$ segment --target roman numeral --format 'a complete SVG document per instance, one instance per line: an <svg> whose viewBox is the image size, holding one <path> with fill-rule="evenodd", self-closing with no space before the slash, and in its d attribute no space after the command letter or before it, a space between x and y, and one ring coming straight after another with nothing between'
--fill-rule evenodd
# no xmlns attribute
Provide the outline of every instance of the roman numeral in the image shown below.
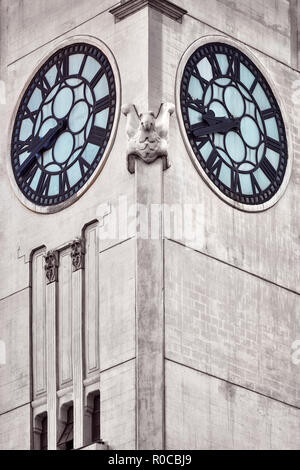
<svg viewBox="0 0 300 470"><path fill-rule="evenodd" d="M18 141L15 145L14 143L14 148L18 153L22 153L28 150L31 146L33 142L33 136L31 135L24 141Z"/></svg>
<svg viewBox="0 0 300 470"><path fill-rule="evenodd" d="M67 77L69 74L69 56L67 55L65 55L62 62L62 68L64 77Z"/></svg>
<svg viewBox="0 0 300 470"><path fill-rule="evenodd" d="M25 174L23 179L30 185L34 177L38 167L36 161L33 166L29 167L29 168Z"/></svg>
<svg viewBox="0 0 300 470"><path fill-rule="evenodd" d="M194 137L195 141L197 142L197 146L199 150L209 141L209 139L208 135L204 135L199 137Z"/></svg>
<svg viewBox="0 0 300 470"><path fill-rule="evenodd" d="M275 117L275 110L271 108L266 110L265 110L261 112L261 113L263 117L263 119L268 119L274 117Z"/></svg>
<svg viewBox="0 0 300 470"><path fill-rule="evenodd" d="M218 154L216 150L212 150L212 151L207 160L206 165L209 170L209 174L214 172L217 167L218 169L218 167L220 160Z"/></svg>
<svg viewBox="0 0 300 470"><path fill-rule="evenodd" d="M78 160L80 167L82 177L83 176L84 176L87 171L88 171L91 166L88 162L81 157L79 157Z"/></svg>
<svg viewBox="0 0 300 470"><path fill-rule="evenodd" d="M38 111L30 111L30 110L27 105L24 110L24 118L28 118L33 122L31 123L35 123L36 118L38 113Z"/></svg>
<svg viewBox="0 0 300 470"><path fill-rule="evenodd" d="M281 151L280 143L276 140L271 138L272 137L267 137L266 140L266 146L270 149L278 153L282 152Z"/></svg>
<svg viewBox="0 0 300 470"><path fill-rule="evenodd" d="M87 58L87 56L85 55L82 61L79 72L79 75L83 75L82 74Z"/></svg>
<svg viewBox="0 0 300 470"><path fill-rule="evenodd" d="M209 59L209 61L212 67L213 77L216 79L222 75L222 73L219 64L218 60L217 60L215 55L211 55Z"/></svg>
<svg viewBox="0 0 300 470"><path fill-rule="evenodd" d="M104 74L104 70L105 69L101 68L100 69L93 78L90 83L91 88L94 88L97 84L101 78Z"/></svg>
<svg viewBox="0 0 300 470"><path fill-rule="evenodd" d="M47 196L49 188L51 175L44 172L43 172L40 178L39 182L37 186L36 193L40 196Z"/></svg>
<svg viewBox="0 0 300 470"><path fill-rule="evenodd" d="M235 55L230 59L227 72L228 76L229 74L235 81L239 81L240 77L240 68L239 57L236 55Z"/></svg>
<svg viewBox="0 0 300 470"><path fill-rule="evenodd" d="M59 190L60 194L66 193L65 192L70 190L70 185L67 173L65 170L64 172L60 173L59 178Z"/></svg>
<svg viewBox="0 0 300 470"><path fill-rule="evenodd" d="M251 171L250 176L251 180L252 192L254 195L261 192L261 189L253 173Z"/></svg>
<svg viewBox="0 0 300 470"><path fill-rule="evenodd" d="M108 107L109 107L110 103L110 95L107 95L96 102L94 106L94 112L96 113L100 112Z"/></svg>
<svg viewBox="0 0 300 470"><path fill-rule="evenodd" d="M37 83L36 82L36 86L39 90L40 89L42 95L42 99L45 99L50 89L50 86L48 81L45 76L44 77L40 77Z"/></svg>
<svg viewBox="0 0 300 470"><path fill-rule="evenodd" d="M252 94L258 82L257 78L256 77L250 88L250 93Z"/></svg>
<svg viewBox="0 0 300 470"><path fill-rule="evenodd" d="M276 178L276 172L274 168L265 155L260 162L260 167L261 169L269 180L271 181L269 182L274 182Z"/></svg>
<svg viewBox="0 0 300 470"><path fill-rule="evenodd" d="M106 133L106 130L103 128L97 126L93 126L90 132L87 141L95 145L100 146L105 137Z"/></svg>
<svg viewBox="0 0 300 470"><path fill-rule="evenodd" d="M238 172L233 169L231 169L231 191L234 193L241 193L241 186Z"/></svg>
<svg viewBox="0 0 300 470"><path fill-rule="evenodd" d="M199 99L195 99L195 101L190 94L188 94L186 99L188 107L189 107L194 110L197 111L202 114L205 113L205 108L201 101Z"/></svg>

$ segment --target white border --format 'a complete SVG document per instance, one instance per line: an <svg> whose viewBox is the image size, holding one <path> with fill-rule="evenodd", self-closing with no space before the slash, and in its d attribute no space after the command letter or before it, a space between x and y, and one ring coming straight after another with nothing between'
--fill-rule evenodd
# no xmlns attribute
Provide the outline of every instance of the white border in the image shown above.
<svg viewBox="0 0 300 470"><path fill-rule="evenodd" d="M207 35L193 42L185 51L181 58L177 69L176 78L175 100L180 130L186 147L190 157L195 167L205 182L214 192L217 196L233 207L240 210L248 212L261 212L273 206L283 195L287 187L291 175L293 156L293 152L291 135L286 112L283 101L269 73L262 64L258 58L254 56L251 50L246 46L240 42L221 35ZM261 204L253 205L241 203L230 198L221 192L216 185L212 182L199 163L190 144L185 128L181 112L180 97L180 92L181 82L185 66L191 55L201 46L211 42L221 42L235 47L245 54L256 66L265 78L269 85L278 103L284 123L287 142L288 159L284 177L280 187L276 193L267 201Z"/></svg>
<svg viewBox="0 0 300 470"><path fill-rule="evenodd" d="M8 150L7 169L10 181L15 193L22 204L29 209L35 212L43 214L51 214L62 210L77 201L88 189L94 182L100 173L104 166L114 143L115 138L120 116L121 91L120 76L118 66L111 50L102 41L95 37L87 35L76 35L67 38L56 44L51 51L41 57L38 64L20 92L18 100L14 108L10 121L8 133ZM42 206L32 203L21 191L18 186L14 176L11 164L11 138L16 115L24 93L35 75L41 66L45 62L60 49L69 45L73 44L83 42L94 46L100 49L107 58L114 74L116 95L115 116L109 139L100 162L94 172L85 184L72 196L67 200L56 205L46 206Z"/></svg>

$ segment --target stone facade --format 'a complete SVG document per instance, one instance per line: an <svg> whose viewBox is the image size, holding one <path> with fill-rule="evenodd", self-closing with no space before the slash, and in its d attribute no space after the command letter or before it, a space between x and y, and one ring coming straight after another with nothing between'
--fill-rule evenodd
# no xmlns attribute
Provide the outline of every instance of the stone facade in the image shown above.
<svg viewBox="0 0 300 470"><path fill-rule="evenodd" d="M79 448L89 444L86 433L90 397L99 389L101 438L110 449L262 449L295 449L300 447L300 365L292 361L292 345L300 336L300 234L300 153L299 120L300 58L297 44L300 6L298 0L281 1L173 0L182 8L168 11L164 1L131 2L132 11L123 18L111 9L125 4L111 0L72 1L52 0L3 0L0 4L0 69L4 92L0 97L0 188L2 199L0 219L1 232L0 339L6 347L5 364L0 363L0 449L34 449L37 418L48 411L48 447L54 449L65 418L64 411L68 403L74 402L74 445ZM273 207L263 212L246 213L229 206L210 190L194 167L184 143L176 113L170 117L168 154L171 166L163 172L163 161L159 158L149 165L137 158L133 174L128 172L126 157L126 119L121 114L121 104L133 102L138 110L158 110L162 103L175 103L176 74L181 57L194 40L208 36L233 40L238 48L255 56L272 84L282 106L293 166L286 192ZM39 214L29 209L20 202L10 182L9 169L11 128L18 101L36 67L54 50L68 43L91 40L108 48L115 60L114 73L119 77L121 92L114 140L101 173L80 199L63 210L52 214ZM157 238L149 240L140 236L135 203L146 206L166 204L164 212L158 217ZM197 237L191 241L188 230L181 231L181 222L176 220L169 231L169 206L183 207L188 204L197 204L199 220ZM45 275L45 255L51 250L58 255L57 277L49 284ZM77 262L74 270L74 241L80 240L85 263ZM121 220L116 231L114 215L117 211Z"/></svg>

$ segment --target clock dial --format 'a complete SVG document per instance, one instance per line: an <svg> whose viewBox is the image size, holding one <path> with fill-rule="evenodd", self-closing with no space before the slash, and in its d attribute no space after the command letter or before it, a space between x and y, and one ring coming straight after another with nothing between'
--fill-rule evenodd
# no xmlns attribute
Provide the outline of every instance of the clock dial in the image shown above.
<svg viewBox="0 0 300 470"><path fill-rule="evenodd" d="M256 205L265 203L277 192L283 180L287 164L287 146L285 130L281 112L270 87L254 63L235 47L221 43L209 43L198 48L191 56L185 66L182 78L180 92L180 102L184 125L192 149L206 177L226 196L243 204Z"/></svg>
<svg viewBox="0 0 300 470"><path fill-rule="evenodd" d="M96 170L102 158L110 136L115 115L116 101L115 81L111 66L106 57L99 49L92 45L80 43L71 45L59 50L49 58L35 75L24 94L17 113L13 130L11 152L13 172L18 186L27 199L39 206L54 206L67 200L80 190Z"/></svg>

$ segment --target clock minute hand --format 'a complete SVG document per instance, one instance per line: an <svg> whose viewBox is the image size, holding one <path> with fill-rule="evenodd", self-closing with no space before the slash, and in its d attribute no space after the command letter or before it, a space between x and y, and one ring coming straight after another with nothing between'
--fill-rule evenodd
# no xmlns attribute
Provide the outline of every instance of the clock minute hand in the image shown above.
<svg viewBox="0 0 300 470"><path fill-rule="evenodd" d="M32 164L40 155L40 151L49 149L53 142L53 140L57 135L60 130L65 126L65 121L59 121L57 125L49 130L43 137L39 137L33 141L33 144L30 149L30 154L26 160L21 164L18 172L18 176L22 176L30 168Z"/></svg>

